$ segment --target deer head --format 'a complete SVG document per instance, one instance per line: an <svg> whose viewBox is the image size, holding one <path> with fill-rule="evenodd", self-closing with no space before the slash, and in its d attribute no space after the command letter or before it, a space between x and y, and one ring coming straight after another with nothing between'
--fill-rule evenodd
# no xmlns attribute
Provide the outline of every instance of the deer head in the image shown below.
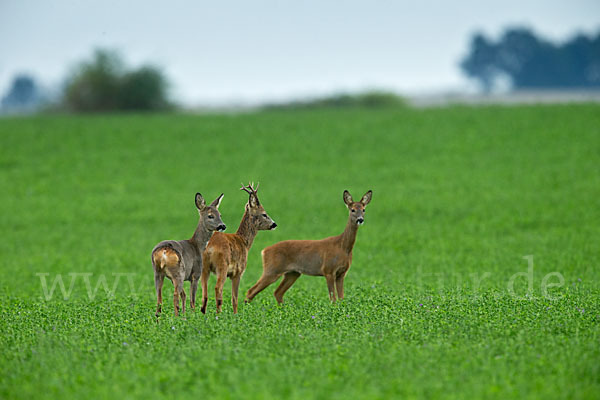
<svg viewBox="0 0 600 400"><path fill-rule="evenodd" d="M225 230L226 226L223 222L218 208L224 195L223 193L215 199L211 204L207 206L204 199L200 193L196 193L195 199L195 203L199 213L202 222L206 228L210 231L217 231L221 232Z"/></svg>
<svg viewBox="0 0 600 400"><path fill-rule="evenodd" d="M246 210L249 214L252 223L256 226L258 230L271 230L276 229L277 225L268 215L261 204L257 196L257 192L259 187L258 183L255 189L253 183L246 186L242 183L240 190L246 191L249 195L249 199L246 205Z"/></svg>
<svg viewBox="0 0 600 400"><path fill-rule="evenodd" d="M364 218L365 208L367 204L371 201L372 195L372 191L370 190L366 193L359 202L354 202L349 192L346 189L343 194L343 199L349 210L350 214L350 218L353 223L360 225L364 223Z"/></svg>

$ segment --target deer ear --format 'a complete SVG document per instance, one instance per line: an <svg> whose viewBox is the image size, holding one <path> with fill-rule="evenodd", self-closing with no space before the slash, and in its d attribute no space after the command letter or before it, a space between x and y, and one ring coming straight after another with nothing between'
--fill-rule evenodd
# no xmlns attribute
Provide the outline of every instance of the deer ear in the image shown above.
<svg viewBox="0 0 600 400"><path fill-rule="evenodd" d="M360 202L365 206L370 203L370 202L372 198L372 192L370 189L362 198Z"/></svg>
<svg viewBox="0 0 600 400"><path fill-rule="evenodd" d="M205 201L201 194L200 193L196 193L195 197L195 201L196 207L200 210L204 209L206 205L205 206Z"/></svg>
<svg viewBox="0 0 600 400"><path fill-rule="evenodd" d="M345 204L349 206L354 202L351 195L350 194L347 190L344 190L343 197L343 201L344 199Z"/></svg>
<svg viewBox="0 0 600 400"><path fill-rule="evenodd" d="M253 192L251 195L250 193L248 204L249 202L250 207L255 208L259 206L259 201L257 197Z"/></svg>
<svg viewBox="0 0 600 400"><path fill-rule="evenodd" d="M223 193L211 203L211 206L213 206L217 208L219 207L223 197L224 197L224 195Z"/></svg>

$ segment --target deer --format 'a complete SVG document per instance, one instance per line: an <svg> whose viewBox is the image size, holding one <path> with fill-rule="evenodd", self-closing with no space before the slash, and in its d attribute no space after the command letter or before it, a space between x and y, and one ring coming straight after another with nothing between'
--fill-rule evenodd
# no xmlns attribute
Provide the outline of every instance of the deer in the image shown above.
<svg viewBox="0 0 600 400"><path fill-rule="evenodd" d="M221 313L223 300L223 287L227 278L231 280L233 313L236 314L238 309L238 292L240 280L247 267L247 255L259 230L273 230L278 226L268 215L257 197L258 183L255 189L251 183L247 186L242 185L241 189L249 194L249 199L245 207L245 211L236 233L215 233L210 240L203 254L203 262L204 266L201 277L202 294L203 298L201 312L206 313L208 297L207 286L210 273L216 274L217 278L215 289L216 309L217 313Z"/></svg>
<svg viewBox="0 0 600 400"><path fill-rule="evenodd" d="M151 256L154 273L157 301L156 314L157 319L162 311L162 289L165 276L171 280L174 285L173 301L175 310L175 316L179 316L179 298L181 297L183 305L181 313L185 313L186 301L186 296L183 285L184 281L190 281L190 306L194 311L198 283L203 268L202 261L202 254L209 240L215 231L224 231L226 227L221 218L218 208L223 197L223 193L207 206L204 199L200 193L195 194L195 204L199 213L199 222L191 239L178 241L172 240L161 241L153 248Z"/></svg>
<svg viewBox="0 0 600 400"><path fill-rule="evenodd" d="M357 203L346 189L343 193L343 199L349 211L348 222L342 234L319 240L289 240L276 243L262 250L263 273L255 285L247 291L245 302L249 303L259 293L268 286L276 281L283 275L283 280L274 292L278 304L282 305L284 294L302 274L313 276L324 276L327 284L330 301L335 303L336 299L335 287L339 299L344 299L344 279L350 267L352 260L352 253L356 238L358 227L364 223L365 206L370 203L373 191L369 190Z"/></svg>

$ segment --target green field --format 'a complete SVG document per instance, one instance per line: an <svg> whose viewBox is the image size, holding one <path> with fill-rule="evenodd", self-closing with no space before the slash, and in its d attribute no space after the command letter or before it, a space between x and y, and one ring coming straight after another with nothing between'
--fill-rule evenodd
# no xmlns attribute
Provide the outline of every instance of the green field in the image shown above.
<svg viewBox="0 0 600 400"><path fill-rule="evenodd" d="M0 398L217 398L221 399L478 398L600 398L600 109L598 105L549 106L368 109L274 111L232 115L137 115L45 116L0 119L0 217L2 268L0 315ZM249 305L241 304L238 315L232 315L227 282L223 314L215 316L214 275L209 283L209 312L173 317L171 282L165 282L165 304L160 324L154 318L155 300L150 251L159 240L190 238L198 220L193 195L199 190L209 201L224 191L221 213L230 233L236 230L248 197L239 187L250 180L260 182L259 198L279 229L257 234L240 288L241 296L261 275L260 249L283 239L318 239L341 233L348 217L341 195L346 188L357 198L371 188L374 196L358 234L344 300L330 305L324 278L300 277L279 308L272 294L277 285L270 286ZM68 298L53 283L62 278Z"/></svg>

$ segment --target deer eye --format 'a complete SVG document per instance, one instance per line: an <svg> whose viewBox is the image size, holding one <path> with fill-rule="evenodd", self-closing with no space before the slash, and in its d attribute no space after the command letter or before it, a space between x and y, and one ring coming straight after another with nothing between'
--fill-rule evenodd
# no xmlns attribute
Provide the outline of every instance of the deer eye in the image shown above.
<svg viewBox="0 0 600 400"><path fill-rule="evenodd" d="M265 214L262 214L262 216L266 218L267 216L266 212Z"/></svg>
<svg viewBox="0 0 600 400"><path fill-rule="evenodd" d="M353 213L357 211L354 209L351 210Z"/></svg>
<svg viewBox="0 0 600 400"><path fill-rule="evenodd" d="M214 219L214 216L212 215L208 215L209 220L210 219Z"/></svg>

